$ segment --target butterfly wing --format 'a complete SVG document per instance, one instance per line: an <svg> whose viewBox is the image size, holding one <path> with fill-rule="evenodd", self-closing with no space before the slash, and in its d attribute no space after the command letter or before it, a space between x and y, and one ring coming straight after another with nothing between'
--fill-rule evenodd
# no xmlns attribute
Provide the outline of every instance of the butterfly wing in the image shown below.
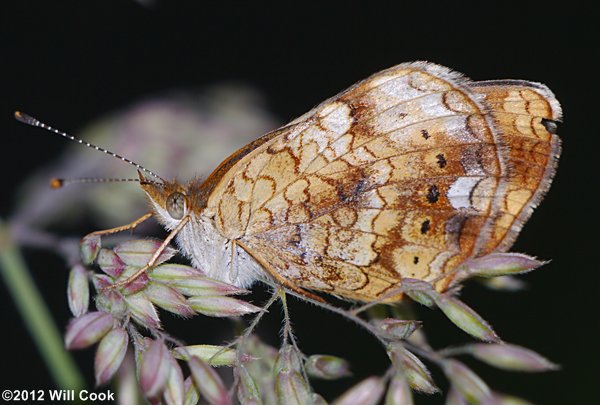
<svg viewBox="0 0 600 405"><path fill-rule="evenodd" d="M489 225L491 234L482 244L479 254L484 254L495 250L506 251L511 247L522 228L551 185L560 153L560 139L556 134L556 122L561 119L561 108L553 93L544 84L515 80L496 80L472 83L468 86L476 93L483 95L486 103L502 139L508 150L507 157L508 174L502 200L495 217L489 219Z"/></svg>
<svg viewBox="0 0 600 405"><path fill-rule="evenodd" d="M214 215L217 229L229 239L236 240L272 274L300 287L324 291L348 298L368 301L376 299L407 277L430 281L438 279L438 289L444 289L449 281L445 274L483 249L495 229L502 229L504 222L489 224L501 207L508 169L505 146L485 103L485 95L477 96L461 76L443 67L426 63L402 64L376 74L321 104L285 127L265 137L256 147L233 156L224 173L214 177L206 209Z"/></svg>

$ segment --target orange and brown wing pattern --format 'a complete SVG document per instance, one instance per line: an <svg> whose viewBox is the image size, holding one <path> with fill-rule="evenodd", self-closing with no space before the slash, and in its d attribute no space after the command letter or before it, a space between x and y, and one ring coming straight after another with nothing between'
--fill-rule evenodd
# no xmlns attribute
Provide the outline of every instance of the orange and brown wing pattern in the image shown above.
<svg viewBox="0 0 600 405"><path fill-rule="evenodd" d="M425 63L400 65L376 74L323 103L261 142L255 149L233 156L227 171L213 182L205 210L214 216L217 229L228 239L236 240L273 273L297 286L324 291L348 298L368 301L376 299L408 277L431 281L439 279L438 288L443 290L449 281L443 277L488 242L479 240L505 226L504 222L490 223L490 218L498 218L508 171L506 152L501 136L482 96L473 93L463 78L443 67Z"/></svg>
<svg viewBox="0 0 600 405"><path fill-rule="evenodd" d="M553 94L545 85L525 81L507 80L473 82L469 87L477 93L484 95L486 103L495 121L496 126L507 149L507 158L508 174L504 191L496 215L489 220L490 234L482 244L479 254L484 254L495 250L506 251L511 247L521 229L549 188L554 174L560 153L560 139L556 134L556 121L561 120L561 107Z"/></svg>

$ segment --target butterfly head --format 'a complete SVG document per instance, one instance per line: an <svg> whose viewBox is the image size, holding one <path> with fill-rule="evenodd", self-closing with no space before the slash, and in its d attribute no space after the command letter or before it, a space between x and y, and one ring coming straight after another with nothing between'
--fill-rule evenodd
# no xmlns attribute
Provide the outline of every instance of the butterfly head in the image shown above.
<svg viewBox="0 0 600 405"><path fill-rule="evenodd" d="M175 227L185 216L190 215L193 207L191 206L187 188L176 181L166 181L158 182L148 179L140 172L138 172L141 187L145 192L155 212L157 219L169 229Z"/></svg>

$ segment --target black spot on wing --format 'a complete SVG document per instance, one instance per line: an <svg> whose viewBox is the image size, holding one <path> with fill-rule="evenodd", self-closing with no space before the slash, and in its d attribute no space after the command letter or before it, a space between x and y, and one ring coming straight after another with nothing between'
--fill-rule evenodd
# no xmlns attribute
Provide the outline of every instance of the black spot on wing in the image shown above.
<svg viewBox="0 0 600 405"><path fill-rule="evenodd" d="M421 224L421 226L420 230L421 234L425 234L429 231L430 227L430 221L431 220L427 219Z"/></svg>
<svg viewBox="0 0 600 405"><path fill-rule="evenodd" d="M430 186L426 197L428 202L432 204L435 203L439 200L440 193L438 187L435 185L431 185L433 186Z"/></svg>
<svg viewBox="0 0 600 405"><path fill-rule="evenodd" d="M444 168L447 164L447 162L445 158L444 154L440 153L441 154L436 155L438 165L440 168Z"/></svg>

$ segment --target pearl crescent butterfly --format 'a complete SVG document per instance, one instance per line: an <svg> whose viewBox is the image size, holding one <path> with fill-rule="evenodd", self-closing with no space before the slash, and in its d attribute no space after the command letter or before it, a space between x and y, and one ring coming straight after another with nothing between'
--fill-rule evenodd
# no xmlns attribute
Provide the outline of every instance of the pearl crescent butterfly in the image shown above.
<svg viewBox="0 0 600 405"><path fill-rule="evenodd" d="M542 84L517 80L472 82L448 68L425 62L406 63L379 72L324 102L287 125L265 135L229 156L206 180L195 179L186 184L168 181L154 182L140 174L140 180L158 220L172 232L168 241L175 237L183 253L209 276L244 288L259 280L273 280L306 296L315 297L309 291L324 292L352 300L375 301L401 285L403 278L414 278L434 283L439 292L447 289L459 265L469 259L510 248L521 229L550 186L560 152L560 140L556 134L556 123L561 118L561 107L552 92ZM401 298L400 293L385 299L390 302Z"/></svg>

